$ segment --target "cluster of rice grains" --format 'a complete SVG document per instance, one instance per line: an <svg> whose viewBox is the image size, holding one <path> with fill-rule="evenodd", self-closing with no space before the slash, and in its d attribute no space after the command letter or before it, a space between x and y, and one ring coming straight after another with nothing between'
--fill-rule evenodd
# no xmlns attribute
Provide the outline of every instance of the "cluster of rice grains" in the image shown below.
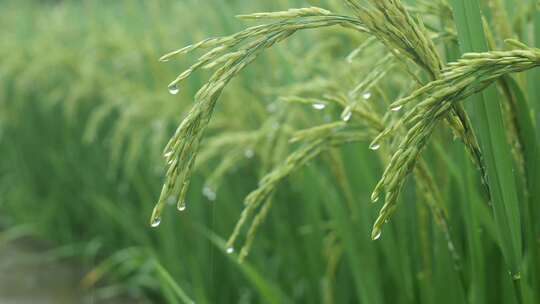
<svg viewBox="0 0 540 304"><path fill-rule="evenodd" d="M350 88L332 86L316 99L292 95L281 96L280 101L312 104L314 109L320 110L331 104L343 109L341 119L292 133L292 142L300 142L301 146L261 179L258 188L246 197L244 210L227 244L227 252L233 252L234 244L245 223L253 217L244 246L240 252L240 260L247 256L257 228L266 216L272 202L272 194L280 182L304 164L326 150L349 142L374 139L369 147L378 153L386 168L371 197L375 203L384 192L384 204L373 227L372 239L380 238L383 224L390 219L407 176L413 172L417 183L435 217L435 221L445 234L454 257L458 260L453 248L444 209L440 204L440 195L426 163L419 157L439 121L443 120L464 144L484 180L486 176L479 146L468 117L459 101L483 89L503 75L530 69L540 64L540 50L531 48L513 40L507 41L515 50L465 54L462 58L445 66L433 42L440 33L433 33L427 30L420 18L413 18L399 0L373 0L362 3L357 0L344 0L355 16L338 15L320 8L292 9L284 12L262 13L237 16L243 19L278 19L270 23L254 26L230 36L207 39L165 55L159 60L168 61L174 56L200 49L210 49L189 68L169 84L171 94L179 93L181 82L198 69L215 69L214 73L195 96L195 104L164 150L167 166L166 180L151 218L151 226L157 226L161 220L161 214L168 200L176 198L179 210L185 210L185 198L202 137L221 93L229 81L258 56L262 51L287 38L299 30L325 27L337 25L351 29L369 38L346 58L350 62L358 58L366 47L378 41L386 52L372 66L361 82ZM370 98L378 90L377 84L396 65L410 77L409 85L415 89L402 88L404 97L408 89L409 95L384 106L388 110L378 111L374 106L362 101ZM274 128L264 126L251 135L255 142ZM431 5L425 5L426 11L435 10ZM384 91L378 94L384 100ZM448 29L448 35L452 35L452 29Z"/></svg>
<svg viewBox="0 0 540 304"><path fill-rule="evenodd" d="M161 220L161 213L169 197L176 197L179 211L185 209L185 198L196 156L202 136L208 124L217 101L223 89L229 81L251 62L264 50L283 40L299 30L337 25L353 28L360 31L365 31L359 21L354 18L336 15L318 8L292 10L277 14L260 14L241 16L243 18L259 18L271 16L285 19L279 22L252 27L231 36L207 39L198 43L164 55L160 60L167 61L175 55L184 54L197 49L211 48L211 50L200 57L198 61L169 84L169 91L173 94L178 93L180 83L198 69L209 69L217 67L215 72L208 81L198 92L195 97L195 105L180 125L175 134L165 148L165 156L168 166L165 183L162 190L159 201L154 209L151 220L152 226L156 226Z"/></svg>

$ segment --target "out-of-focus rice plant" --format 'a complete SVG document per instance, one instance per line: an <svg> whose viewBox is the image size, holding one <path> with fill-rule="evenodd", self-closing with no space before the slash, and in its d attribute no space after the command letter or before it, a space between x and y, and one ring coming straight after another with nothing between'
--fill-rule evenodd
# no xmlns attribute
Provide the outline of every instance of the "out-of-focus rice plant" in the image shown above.
<svg viewBox="0 0 540 304"><path fill-rule="evenodd" d="M539 300L538 211L538 122L537 66L540 61L537 27L539 14L536 1L398 1L179 1L10 2L1 2L0 89L0 219L6 234L18 235L22 231L62 246L62 256L72 256L88 262L91 270L80 284L87 288L98 285L102 298L118 292L139 295L160 303L535 303Z"/></svg>

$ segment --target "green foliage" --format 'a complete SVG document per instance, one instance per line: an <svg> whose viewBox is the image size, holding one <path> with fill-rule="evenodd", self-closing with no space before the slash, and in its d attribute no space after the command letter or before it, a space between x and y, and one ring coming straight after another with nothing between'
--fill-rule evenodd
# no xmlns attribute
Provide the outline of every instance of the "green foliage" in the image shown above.
<svg viewBox="0 0 540 304"><path fill-rule="evenodd" d="M513 1L400 1L396 0L294 1L175 1L141 2L127 1L64 2L8 1L0 3L0 155L0 223L5 229L3 240L26 234L54 241L67 255L94 262L81 284L86 288L98 285L102 298L113 292L128 293L162 303L538 303L540 282L538 206L540 175L537 74L540 50L529 46L538 45L539 13L534 1L508 12Z"/></svg>

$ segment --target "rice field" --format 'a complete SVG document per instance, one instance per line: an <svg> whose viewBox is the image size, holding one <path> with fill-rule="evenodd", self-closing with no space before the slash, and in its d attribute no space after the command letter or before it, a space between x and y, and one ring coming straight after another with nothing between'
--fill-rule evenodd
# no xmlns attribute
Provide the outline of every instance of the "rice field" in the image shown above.
<svg viewBox="0 0 540 304"><path fill-rule="evenodd" d="M16 260L8 247L23 240L48 243L47 249L36 247L33 253L47 263L76 266L83 273L70 281L85 298L79 302L110 303L122 298L143 303L498 303L540 303L540 210L537 206L540 195L540 6L537 0L294 0L38 1L0 1L0 255L4 266ZM41 288L26 297L38 304Z"/></svg>

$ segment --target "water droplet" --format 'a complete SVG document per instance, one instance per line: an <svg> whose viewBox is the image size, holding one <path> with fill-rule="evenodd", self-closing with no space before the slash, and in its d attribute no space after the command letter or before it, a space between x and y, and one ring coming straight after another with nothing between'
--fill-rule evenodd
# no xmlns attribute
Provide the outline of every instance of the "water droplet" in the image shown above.
<svg viewBox="0 0 540 304"><path fill-rule="evenodd" d="M232 247L228 247L226 250L227 255L228 254L232 254L234 251L234 247L230 246Z"/></svg>
<svg viewBox="0 0 540 304"><path fill-rule="evenodd" d="M246 149L244 153L245 157L249 159L253 157L254 155L254 151L251 149Z"/></svg>
<svg viewBox="0 0 540 304"><path fill-rule="evenodd" d="M166 201L168 205L174 205L176 201L176 199L172 196L171 196L166 200L168 201Z"/></svg>
<svg viewBox="0 0 540 304"><path fill-rule="evenodd" d="M350 108L346 108L342 113L341 115L341 119L346 122L347 122L351 119L352 115L352 112Z"/></svg>
<svg viewBox="0 0 540 304"><path fill-rule="evenodd" d="M175 95L179 93L180 89L178 85L177 84L173 84L168 87L170 94Z"/></svg>
<svg viewBox="0 0 540 304"><path fill-rule="evenodd" d="M322 110L326 108L326 104L324 103L314 103L313 102L312 107L317 110Z"/></svg>
<svg viewBox="0 0 540 304"><path fill-rule="evenodd" d="M397 112L401 110L403 106L401 105L397 105L399 106L392 107L391 110L392 111Z"/></svg>
<svg viewBox="0 0 540 304"><path fill-rule="evenodd" d="M187 210L186 209L186 204L184 200L183 202L179 202L177 206L177 210L182 212L183 211Z"/></svg>
<svg viewBox="0 0 540 304"><path fill-rule="evenodd" d="M151 226L154 227L154 228L159 226L161 222L161 217L158 216L158 217L153 218L152 223L151 221Z"/></svg>
<svg viewBox="0 0 540 304"><path fill-rule="evenodd" d="M521 278L521 273L519 272L512 275L513 280L520 280Z"/></svg>
<svg viewBox="0 0 540 304"><path fill-rule="evenodd" d="M211 187L207 186L206 186L204 187L203 188L203 194L208 200L213 201L216 199L216 193Z"/></svg>
<svg viewBox="0 0 540 304"><path fill-rule="evenodd" d="M378 230L374 231L374 233L372 237L372 240L377 240L381 237L382 231L380 229L376 229Z"/></svg>
<svg viewBox="0 0 540 304"><path fill-rule="evenodd" d="M376 143L372 144L368 147L372 150L375 151L379 149L380 148L380 144Z"/></svg>
<svg viewBox="0 0 540 304"><path fill-rule="evenodd" d="M171 155L172 157L173 152L171 151L169 151L165 153L164 156L167 160Z"/></svg>
<svg viewBox="0 0 540 304"><path fill-rule="evenodd" d="M375 196L374 198L373 196L371 200L373 200L371 201L375 203L376 202L379 200L379 196Z"/></svg>
<svg viewBox="0 0 540 304"><path fill-rule="evenodd" d="M372 95L371 92L365 92L362 96L364 100L366 100L370 99Z"/></svg>

